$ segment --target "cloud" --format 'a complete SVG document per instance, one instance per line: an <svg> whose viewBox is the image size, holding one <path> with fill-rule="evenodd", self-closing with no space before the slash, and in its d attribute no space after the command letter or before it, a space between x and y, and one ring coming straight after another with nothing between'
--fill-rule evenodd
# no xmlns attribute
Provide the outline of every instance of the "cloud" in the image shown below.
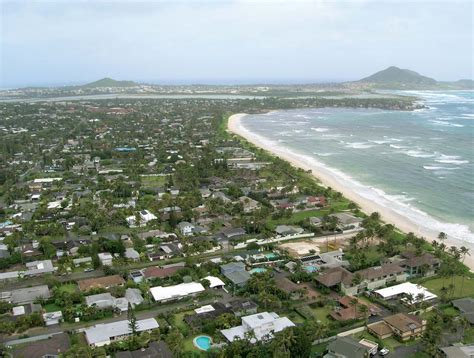
<svg viewBox="0 0 474 358"><path fill-rule="evenodd" d="M398 2L352 1L269 1L265 0L203 1L59 1L50 2L2 2L1 14L2 32L0 37L1 59L0 85L31 82L42 83L78 81L83 82L107 75L127 79L155 80L296 79L306 80L329 79L354 79L389 65L397 65L413 69L441 79L469 77L472 58L471 3L461 2L452 7L450 3L408 2L402 5ZM449 61L457 66L444 66Z"/></svg>

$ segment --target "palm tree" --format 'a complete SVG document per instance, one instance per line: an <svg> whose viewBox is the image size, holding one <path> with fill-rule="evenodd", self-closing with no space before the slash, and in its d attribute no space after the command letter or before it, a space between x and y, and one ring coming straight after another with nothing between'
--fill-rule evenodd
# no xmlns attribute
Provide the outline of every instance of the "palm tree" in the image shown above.
<svg viewBox="0 0 474 358"><path fill-rule="evenodd" d="M438 235L438 239L442 241L443 241L447 239L447 234L443 232L440 232Z"/></svg>
<svg viewBox="0 0 474 358"><path fill-rule="evenodd" d="M361 304L357 306L359 312L364 318L364 324L367 325L368 315L368 308L365 304Z"/></svg>
<svg viewBox="0 0 474 358"><path fill-rule="evenodd" d="M459 250L460 253L462 257L462 262L464 266L464 263L466 256L470 256L470 250L464 246L462 246ZM462 278L461 289L460 293L462 297L465 274L465 270L463 268L462 273Z"/></svg>

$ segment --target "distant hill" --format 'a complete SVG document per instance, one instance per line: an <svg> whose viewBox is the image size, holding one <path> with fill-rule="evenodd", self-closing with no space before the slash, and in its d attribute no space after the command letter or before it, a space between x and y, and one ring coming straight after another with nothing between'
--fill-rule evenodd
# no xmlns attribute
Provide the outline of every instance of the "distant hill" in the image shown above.
<svg viewBox="0 0 474 358"><path fill-rule="evenodd" d="M131 87L138 86L137 82L131 81L118 81L111 78L106 77L97 81L83 85L82 87L92 88L103 87Z"/></svg>
<svg viewBox="0 0 474 358"><path fill-rule="evenodd" d="M462 88L470 89L474 89L474 80L468 79L462 79L453 83L453 84L458 86Z"/></svg>
<svg viewBox="0 0 474 358"><path fill-rule="evenodd" d="M417 72L406 69L401 69L395 66L391 66L370 76L357 81L359 83L373 84L377 87L393 88L420 87L429 87L437 85L437 81L431 78L421 75Z"/></svg>

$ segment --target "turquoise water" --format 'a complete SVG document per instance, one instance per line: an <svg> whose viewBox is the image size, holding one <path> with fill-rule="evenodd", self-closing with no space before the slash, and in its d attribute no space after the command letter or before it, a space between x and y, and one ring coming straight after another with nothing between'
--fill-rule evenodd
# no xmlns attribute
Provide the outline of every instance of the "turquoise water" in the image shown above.
<svg viewBox="0 0 474 358"><path fill-rule="evenodd" d="M318 270L319 269L315 266L310 265L307 265L303 266L304 270L308 272L309 273L317 272Z"/></svg>
<svg viewBox="0 0 474 358"><path fill-rule="evenodd" d="M274 259L278 257L278 255L274 253L267 253L269 254L265 254L265 255L269 260Z"/></svg>
<svg viewBox="0 0 474 358"><path fill-rule="evenodd" d="M255 269L251 269L250 272L251 274L258 273L263 273L267 271L265 268L253 268Z"/></svg>
<svg viewBox="0 0 474 358"><path fill-rule="evenodd" d="M194 341L195 345L202 350L207 351L211 348L211 338L207 336L199 336L194 339Z"/></svg>
<svg viewBox="0 0 474 358"><path fill-rule="evenodd" d="M307 160L322 164L354 185L352 189L365 197L376 201L407 217L416 224L433 232L443 231L453 238L474 242L474 91L462 91L435 92L430 91L408 91L402 93L418 96L428 108L414 112L358 109L337 109L331 108L276 111L265 114L249 115L242 119L243 127L274 145L299 154Z"/></svg>

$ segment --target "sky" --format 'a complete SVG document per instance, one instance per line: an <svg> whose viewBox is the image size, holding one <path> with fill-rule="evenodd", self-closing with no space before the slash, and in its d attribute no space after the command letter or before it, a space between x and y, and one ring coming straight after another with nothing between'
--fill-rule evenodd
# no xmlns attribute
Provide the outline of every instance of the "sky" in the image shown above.
<svg viewBox="0 0 474 358"><path fill-rule="evenodd" d="M432 1L420 0L366 0L340 1L200 0L137 0L58 0L54 1L0 0L0 88L31 85L56 85L85 83L106 77L122 80L161 83L298 83L356 80L392 65L413 70L438 80L454 80L473 77L473 4L467 0Z"/></svg>

